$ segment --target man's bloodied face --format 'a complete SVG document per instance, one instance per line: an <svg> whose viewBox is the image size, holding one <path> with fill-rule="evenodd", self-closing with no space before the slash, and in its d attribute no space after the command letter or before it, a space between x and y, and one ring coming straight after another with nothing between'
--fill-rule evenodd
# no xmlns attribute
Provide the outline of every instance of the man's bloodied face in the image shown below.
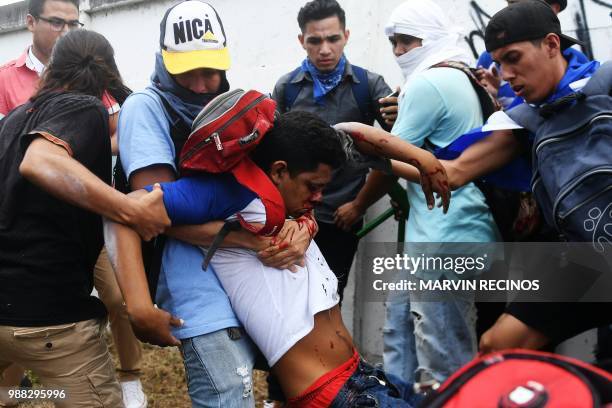
<svg viewBox="0 0 612 408"><path fill-rule="evenodd" d="M332 175L332 167L326 164L319 164L317 168L313 171L298 173L292 176L285 165L278 164L286 162L277 162L273 164L271 177L280 192L285 204L287 215L297 217L311 210L321 202L323 189L330 180Z"/></svg>

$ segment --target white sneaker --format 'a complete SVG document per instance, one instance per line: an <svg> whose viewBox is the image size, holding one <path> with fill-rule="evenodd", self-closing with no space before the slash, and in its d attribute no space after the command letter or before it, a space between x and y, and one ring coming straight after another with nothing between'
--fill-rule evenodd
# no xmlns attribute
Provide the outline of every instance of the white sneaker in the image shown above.
<svg viewBox="0 0 612 408"><path fill-rule="evenodd" d="M123 400L125 408L147 408L147 398L142 389L142 385L140 380L134 380L132 381L128 381L120 382L122 388L123 396Z"/></svg>

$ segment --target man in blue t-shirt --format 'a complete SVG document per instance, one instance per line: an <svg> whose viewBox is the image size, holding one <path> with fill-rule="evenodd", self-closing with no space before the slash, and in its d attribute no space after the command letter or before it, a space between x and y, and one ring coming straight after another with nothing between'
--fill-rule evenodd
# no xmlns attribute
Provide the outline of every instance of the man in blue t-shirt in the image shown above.
<svg viewBox="0 0 612 408"><path fill-rule="evenodd" d="M255 358L254 346L242 331L228 299L214 273L200 273L203 257L197 245L210 245L221 225L188 225L171 229L165 242L158 281L155 301L161 309L153 308L145 275L131 283L145 289L139 295L125 301L135 333L141 340L162 346L182 344L190 396L194 407L209 406L211 401L217 401L219 406L250 407L254 405L251 372ZM127 189L136 190L155 183L171 181L177 177L178 155L191 130L192 122L201 109L216 96L230 89L226 76L230 63L227 41L221 20L213 7L201 1L183 1L168 9L161 23L160 53L156 54L155 70L149 87L130 96L122 108L118 127L120 159ZM275 246L260 255L260 259L269 266L286 268L300 261L310 241L309 233L297 230L292 242L280 251ZM232 232L226 238L226 243L255 250L267 249L269 242L246 232ZM184 32L172 27L182 27L185 21L192 21L193 32L186 37ZM199 280L187 280L194 273L199 273ZM207 28L206 41L202 41L203 27Z"/></svg>

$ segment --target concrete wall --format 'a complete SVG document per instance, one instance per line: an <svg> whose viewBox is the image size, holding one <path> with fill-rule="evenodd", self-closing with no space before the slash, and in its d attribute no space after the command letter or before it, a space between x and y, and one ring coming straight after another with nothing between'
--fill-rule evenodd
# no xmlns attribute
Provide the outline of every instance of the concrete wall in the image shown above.
<svg viewBox="0 0 612 408"><path fill-rule="evenodd" d="M297 12L306 0L209 0L221 15L228 38L233 64L228 76L233 87L252 88L270 92L277 78L297 66L305 55L297 40L298 28L296 20ZM146 87L153 68L154 54L159 49L159 24L165 9L175 2L164 0L81 0L81 19L88 28L104 34L114 46L119 69L128 85L134 89ZM383 36L383 28L389 14L402 0L369 1L357 0L340 0L347 13L347 26L352 31L346 52L352 62L366 67L383 75L391 86L401 85L401 74L393 59L387 39ZM568 8L560 16L565 33L579 37L586 42L585 52L590 53L600 60L608 60L612 56L610 14L612 4L611 0L569 0ZM382 351L381 333L384 320L384 305L359 301L360 282L351 282L351 288L355 288L357 295L354 302L347 298L344 309L357 341L367 356L378 361ZM439 4L452 15L453 21L463 27L466 38L465 47L477 54L483 50L482 32L490 16L506 4L504 0L438 0ZM30 44L30 34L23 27L25 1L0 7L0 62L14 58ZM366 241L393 241L396 236L396 224L389 220L367 237ZM386 198L370 212L369 218L383 211L387 206Z"/></svg>

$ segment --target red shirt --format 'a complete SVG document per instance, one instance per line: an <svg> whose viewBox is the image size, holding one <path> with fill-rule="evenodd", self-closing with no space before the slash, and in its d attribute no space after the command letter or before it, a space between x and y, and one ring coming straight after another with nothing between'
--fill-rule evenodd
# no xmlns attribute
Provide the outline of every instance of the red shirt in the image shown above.
<svg viewBox="0 0 612 408"><path fill-rule="evenodd" d="M0 67L0 115L5 115L14 108L26 102L34 93L39 80L37 72L28 68L25 64L28 52L27 48L24 53L19 58L15 59Z"/></svg>
<svg viewBox="0 0 612 408"><path fill-rule="evenodd" d="M16 107L25 103L36 91L39 79L37 71L31 70L26 64L29 50L29 46L21 56L16 59L11 61L0 67L0 118ZM119 106L113 97L105 91L102 101L104 105L108 110L109 114L113 114L119 112Z"/></svg>

